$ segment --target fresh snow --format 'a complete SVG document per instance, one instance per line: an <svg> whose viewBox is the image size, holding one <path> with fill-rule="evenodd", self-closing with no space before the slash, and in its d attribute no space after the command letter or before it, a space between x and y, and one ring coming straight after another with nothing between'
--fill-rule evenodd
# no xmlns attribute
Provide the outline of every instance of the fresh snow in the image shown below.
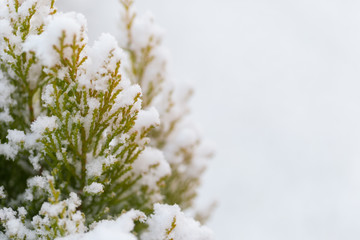
<svg viewBox="0 0 360 240"><path fill-rule="evenodd" d="M104 188L103 184L94 182L92 184L84 187L84 192L91 194L97 194L103 192L103 188Z"/></svg>

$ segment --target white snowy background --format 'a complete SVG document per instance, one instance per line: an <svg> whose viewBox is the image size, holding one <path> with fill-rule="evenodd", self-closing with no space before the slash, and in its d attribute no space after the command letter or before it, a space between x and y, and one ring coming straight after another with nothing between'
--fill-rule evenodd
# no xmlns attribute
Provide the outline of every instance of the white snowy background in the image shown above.
<svg viewBox="0 0 360 240"><path fill-rule="evenodd" d="M360 233L360 1L354 0L156 0L137 0L137 6L143 12L148 9L152 11L158 24L166 29L166 43L172 54L172 68L174 77L179 81L188 81L194 85L196 92L192 103L193 115L200 124L205 136L217 144L217 153L205 177L199 202L201 206L217 198L219 205L208 225L215 231L216 239L273 240L346 240L359 239ZM58 0L65 10L71 9L87 13L92 41L101 32L116 32L117 7L116 0ZM70 8L69 3L76 5Z"/></svg>

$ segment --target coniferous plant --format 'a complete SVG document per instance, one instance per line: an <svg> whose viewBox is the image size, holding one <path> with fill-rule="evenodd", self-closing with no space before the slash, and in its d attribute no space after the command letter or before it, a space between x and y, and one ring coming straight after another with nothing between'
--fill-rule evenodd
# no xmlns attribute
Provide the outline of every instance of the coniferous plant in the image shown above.
<svg viewBox="0 0 360 240"><path fill-rule="evenodd" d="M150 15L138 16L131 0L121 0L121 27L118 41L109 34L102 34L92 46L88 42L86 20L82 14L57 12L55 0L0 0L0 239L138 239L149 240L212 239L211 231L181 212L180 208L187 209L192 206L199 182L199 177L205 168L207 158L211 155L187 117L188 110L187 103L190 91L179 91L174 86L167 71L167 58L161 42L161 32Z"/></svg>

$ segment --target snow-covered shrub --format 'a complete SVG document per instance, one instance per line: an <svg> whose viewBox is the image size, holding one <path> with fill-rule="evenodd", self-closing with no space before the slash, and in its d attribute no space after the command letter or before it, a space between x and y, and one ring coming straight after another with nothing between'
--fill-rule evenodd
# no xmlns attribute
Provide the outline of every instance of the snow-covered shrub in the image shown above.
<svg viewBox="0 0 360 240"><path fill-rule="evenodd" d="M166 52L161 44L161 32L149 15L138 17L135 12L132 1L120 1L123 7L122 18L123 27L119 47L116 39L108 34L102 34L92 46L88 44L86 20L82 14L57 12L54 0L0 0L0 239L141 239L145 240L156 239L190 240L213 239L210 230L183 214L177 204L184 209L191 207L198 185L200 176L206 165L206 160L211 153L202 143L200 136L186 117L188 111L187 102L189 91L178 91L169 79L166 66Z"/></svg>
<svg viewBox="0 0 360 240"><path fill-rule="evenodd" d="M143 105L145 108L153 106L159 111L161 125L150 132L150 136L151 140L150 145L162 150L171 167L172 173L166 180L166 184L162 190L164 197L164 201L169 204L179 204L183 209L191 207L196 196L200 178L207 165L207 160L212 156L213 151L209 144L203 141L196 127L188 116L189 111L188 102L192 94L192 89L183 85L177 87L172 80L168 71L167 65L168 61L168 54L167 50L162 43L162 38L163 30L155 24L152 16L149 12L142 16L138 15L133 5L133 0L119 0L122 4L121 27L119 42L126 51L130 64L127 68L127 72L132 80L141 86L143 93Z"/></svg>

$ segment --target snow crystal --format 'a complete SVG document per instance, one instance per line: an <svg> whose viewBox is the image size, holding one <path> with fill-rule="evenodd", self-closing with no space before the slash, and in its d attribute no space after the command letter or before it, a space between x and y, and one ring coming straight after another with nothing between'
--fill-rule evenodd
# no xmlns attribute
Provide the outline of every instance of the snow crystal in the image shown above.
<svg viewBox="0 0 360 240"><path fill-rule="evenodd" d="M59 39L64 31L66 35L64 42L66 44L71 44L75 34L79 40L83 36L82 32L86 27L86 20L83 15L78 13L71 12L69 13L60 13L49 16L49 24L45 28L43 33L39 35L35 35L29 36L25 42L23 47L25 51L34 51L43 64L49 67L53 66L59 62L59 54L55 51L54 46L59 46ZM72 51L64 51L64 58L71 58ZM87 39L83 40L87 42Z"/></svg>
<svg viewBox="0 0 360 240"><path fill-rule="evenodd" d="M29 11L35 4L36 6L36 11L34 15L32 17L30 23L30 33L37 33L37 28L42 25L44 21L51 11L50 5L50 1L46 0L23 0L19 8L18 9L17 13L20 17L24 19L25 18L29 15Z"/></svg>
<svg viewBox="0 0 360 240"><path fill-rule="evenodd" d="M52 84L49 84L44 87L43 93L41 97L45 104L50 105L54 103L54 96L53 98L54 93L54 89Z"/></svg>
<svg viewBox="0 0 360 240"><path fill-rule="evenodd" d="M92 184L84 187L84 192L91 194L95 194L100 193L104 191L104 187L103 184L94 182Z"/></svg>
<svg viewBox="0 0 360 240"><path fill-rule="evenodd" d="M19 216L24 217L26 216L27 212L25 208L23 207L19 207L17 211L18 211Z"/></svg>
<svg viewBox="0 0 360 240"><path fill-rule="evenodd" d="M40 213L40 214L45 215L52 217L58 216L59 214L63 213L65 206L67 209L67 211L71 212L75 212L77 207L79 207L81 205L81 201L80 199L75 193L71 192L70 194L70 198L67 199L58 203L53 204L46 202L44 202L41 208Z"/></svg>
<svg viewBox="0 0 360 240"><path fill-rule="evenodd" d="M0 95L0 108L3 108L12 103L12 101L10 97L12 92L14 91L14 88L5 77L1 71L0 69L0 90L1 88Z"/></svg>
<svg viewBox="0 0 360 240"><path fill-rule="evenodd" d="M131 210L123 214L117 219L113 221L108 220L104 220L96 224L96 226L90 231L84 234L78 234L70 235L62 238L58 238L55 240L97 240L101 239L112 240L119 240L117 239L126 240L137 240L137 237L131 232L134 227L134 220L144 220L145 216L142 212L135 210Z"/></svg>
<svg viewBox="0 0 360 240"><path fill-rule="evenodd" d="M4 187L2 186L0 186L0 199L2 199L6 198L6 193L5 195Z"/></svg>
<svg viewBox="0 0 360 240"><path fill-rule="evenodd" d="M8 2L5 1L0 1L0 17L6 17L8 14L6 3Z"/></svg>
<svg viewBox="0 0 360 240"><path fill-rule="evenodd" d="M97 108L99 108L100 104L99 100L95 98L90 97L89 99L88 97L88 103L87 101L90 110L92 111Z"/></svg>
<svg viewBox="0 0 360 240"><path fill-rule="evenodd" d="M4 233L0 232L0 240L9 240L9 239Z"/></svg>
<svg viewBox="0 0 360 240"><path fill-rule="evenodd" d="M109 73L112 73L116 71L118 66L117 64L120 62L120 72L121 76L121 80L118 86L120 88L126 88L130 85L130 81L123 75L122 68L123 62L127 60L126 55L123 50L119 47L117 42L115 38L111 35L107 33L103 33L95 43L92 47L87 48L88 57L84 64L86 70L86 74L81 75L79 79L80 86L85 86L89 88L93 88L97 90L106 90L108 86L109 77Z"/></svg>
<svg viewBox="0 0 360 240"><path fill-rule="evenodd" d="M103 161L99 158L93 160L92 161L88 161L86 165L86 169L87 175L88 177L99 176L102 174L103 166Z"/></svg>
<svg viewBox="0 0 360 240"><path fill-rule="evenodd" d="M160 120L158 111L153 107L152 107L147 110L142 110L138 113L137 118L135 122L134 130L137 131L141 130L143 128L147 128L151 126L156 126L160 124Z"/></svg>
<svg viewBox="0 0 360 240"><path fill-rule="evenodd" d="M13 119L10 114L9 108L5 108L3 112L0 112L0 121L6 122L7 123L13 121Z"/></svg>
<svg viewBox="0 0 360 240"><path fill-rule="evenodd" d="M13 209L9 208L3 208L1 209L0 210L0 220L5 223L4 224L5 230L5 234L8 236L16 236L16 239L35 239L35 233L27 228L21 220L21 219L17 218L16 215L17 214Z"/></svg>
<svg viewBox="0 0 360 240"><path fill-rule="evenodd" d="M36 186L42 189L45 189L47 187L48 183L48 179L46 177L38 176L34 176L34 177L29 179L27 183L28 187L32 187Z"/></svg>
<svg viewBox="0 0 360 240"><path fill-rule="evenodd" d="M39 213L43 215L45 215L46 213L47 216L54 217L58 216L63 210L64 206L61 204L60 203L56 204L52 204L48 202L44 202Z"/></svg>
<svg viewBox="0 0 360 240"><path fill-rule="evenodd" d="M137 37L132 38L131 46L132 44L131 48L136 49L141 49L146 46L149 42L150 38L154 38L155 41L162 38L164 31L162 28L155 24L154 25L154 20L153 16L151 12L146 12L144 15L136 17L133 22L132 27L132 35Z"/></svg>
<svg viewBox="0 0 360 240"><path fill-rule="evenodd" d="M97 41L96 41L91 49L89 49L89 56L91 59L93 68L97 71L103 67L105 63L109 63L106 66L107 68L112 70L113 71L115 70L117 61L123 58L123 50L119 48L118 44L116 40L112 35L107 33L103 33L103 35L102 33ZM113 59L108 59L111 54ZM114 61L109 61L111 60L116 60Z"/></svg>
<svg viewBox="0 0 360 240"><path fill-rule="evenodd" d="M15 144L15 146L12 144L6 143L4 144L0 144L0 155L4 155L5 156L9 159L14 159L16 155L18 152L18 148Z"/></svg>
<svg viewBox="0 0 360 240"><path fill-rule="evenodd" d="M23 131L15 130L8 130L8 133L7 138L9 141L10 142L17 143L24 142L26 138L25 133Z"/></svg>
<svg viewBox="0 0 360 240"><path fill-rule="evenodd" d="M9 38L12 34L12 29L9 21L8 21L6 17L3 19L1 19L1 17L5 15L5 13L0 12L0 35L0 36L2 40L4 36L5 37ZM4 49L5 45L6 45L4 41L1 41L0 44L0 54ZM0 5L0 11L2 10L2 7ZM4 11L7 7L3 7Z"/></svg>
<svg viewBox="0 0 360 240"><path fill-rule="evenodd" d="M120 92L115 101L114 107L117 108L128 106L134 103L134 100L136 96L140 93L141 93L141 89L139 85L135 84L136 85L132 85Z"/></svg>
<svg viewBox="0 0 360 240"><path fill-rule="evenodd" d="M101 175L103 170L103 166L106 167L110 166L119 160L114 155L110 155L106 157L101 156L96 158L93 158L91 153L90 152L87 156L87 166L86 164L87 175L89 178L95 176L99 176Z"/></svg>
<svg viewBox="0 0 360 240"><path fill-rule="evenodd" d="M63 228L66 234L76 234L85 232L87 229L84 224L85 220L84 216L77 208L81 205L81 201L77 195L72 192L69 198L59 202L53 203L45 202L42 206L40 212L41 217L38 215L33 218L32 224L35 226L39 226L41 228L36 229L38 234L46 236L49 232L48 228L52 228L53 224L49 219L57 218L57 224Z"/></svg>
<svg viewBox="0 0 360 240"><path fill-rule="evenodd" d="M7 138L9 142L8 143L0 144L0 155L3 155L10 159L14 159L20 149L19 145L18 144L26 141L26 136L24 132L23 131L15 130L8 130L8 133Z"/></svg>
<svg viewBox="0 0 360 240"><path fill-rule="evenodd" d="M51 177L45 174L45 173L43 174L47 176L35 176L27 180L27 184L28 188L26 189L24 198L29 201L32 201L34 197L32 192L32 188L37 187L40 189L42 189L47 191L49 190L48 181L49 181Z"/></svg>
<svg viewBox="0 0 360 240"><path fill-rule="evenodd" d="M142 176L141 180L140 180L142 184L147 185L151 188L156 187L157 182L162 178L170 174L171 170L168 163L165 159L162 152L156 148L147 147L142 152L134 163L133 166L134 171Z"/></svg>
<svg viewBox="0 0 360 240"><path fill-rule="evenodd" d="M38 155L33 155L29 156L29 159L34 168L34 170L38 171L39 169L40 171L41 167L39 163L41 156L40 154L36 154Z"/></svg>
<svg viewBox="0 0 360 240"><path fill-rule="evenodd" d="M77 207L81 205L81 201L79 197L78 197L76 193L72 192L70 193L70 197L67 201L67 206L70 211L75 211Z"/></svg>
<svg viewBox="0 0 360 240"><path fill-rule="evenodd" d="M147 66L144 73L142 78L142 82L143 92L147 92L145 91L150 88L149 84L153 84L153 87L154 85L156 89L158 89L162 88L164 84L158 80L162 79L166 79L169 78L169 73L167 70L167 66L169 65L170 59L168 51L168 49L162 46L155 46L157 47L153 47L151 52L151 56L153 56L152 60Z"/></svg>
<svg viewBox="0 0 360 240"><path fill-rule="evenodd" d="M212 231L208 228L200 225L200 223L191 218L187 217L180 209L176 204L172 206L164 204L154 204L154 212L151 216L146 222L149 226L147 231L141 235L141 240L155 240L162 239L185 240L212 240L214 239Z"/></svg>
<svg viewBox="0 0 360 240"><path fill-rule="evenodd" d="M0 69L0 90L1 88L0 94L0 121L7 122L9 122L13 120L9 112L9 106L14 102L11 98L11 96L12 92L13 94L14 88L5 77L1 71ZM0 23L0 30L1 28L2 27ZM1 111L1 108L2 109L4 110Z"/></svg>
<svg viewBox="0 0 360 240"><path fill-rule="evenodd" d="M46 116L39 116L31 125L31 129L35 134L39 134L39 135L43 134L46 130L52 131L53 130L57 127L57 122L56 124L57 117L53 116L50 117Z"/></svg>

